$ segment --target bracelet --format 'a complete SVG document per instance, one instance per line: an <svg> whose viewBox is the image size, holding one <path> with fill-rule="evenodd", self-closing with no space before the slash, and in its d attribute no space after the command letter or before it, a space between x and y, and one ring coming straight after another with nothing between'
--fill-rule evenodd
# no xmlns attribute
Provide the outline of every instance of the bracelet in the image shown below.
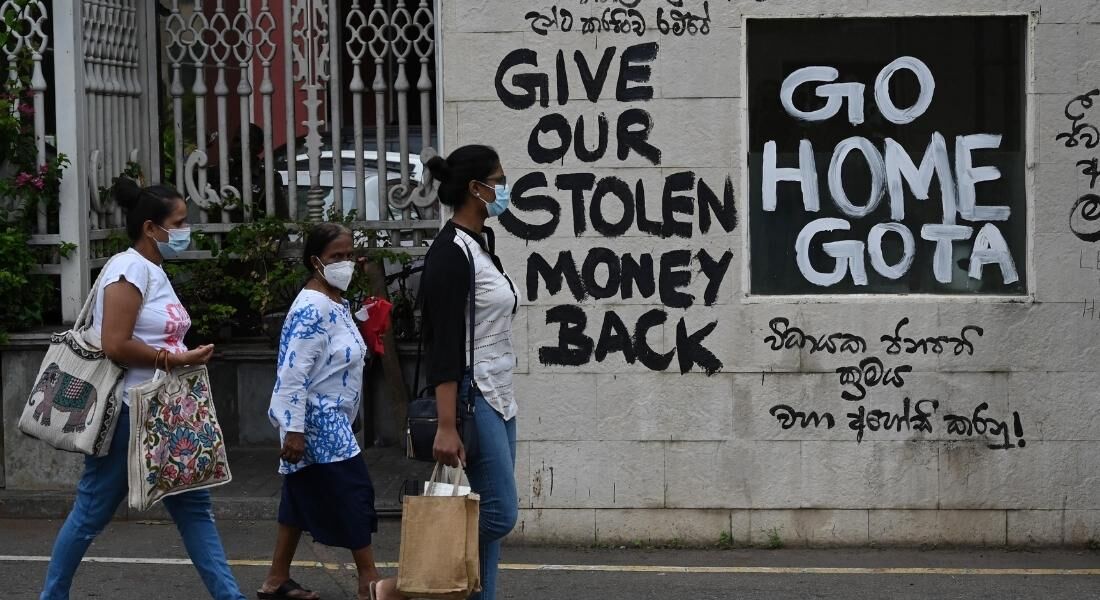
<svg viewBox="0 0 1100 600"><path fill-rule="evenodd" d="M164 372L168 373L168 354L167 350L163 349L158 349L156 355L154 359L154 369L157 369L160 361L162 354L164 358Z"/></svg>

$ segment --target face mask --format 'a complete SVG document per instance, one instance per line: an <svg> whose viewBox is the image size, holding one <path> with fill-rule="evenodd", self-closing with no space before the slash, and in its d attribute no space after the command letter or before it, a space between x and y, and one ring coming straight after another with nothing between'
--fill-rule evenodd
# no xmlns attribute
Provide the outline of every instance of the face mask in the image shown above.
<svg viewBox="0 0 1100 600"><path fill-rule="evenodd" d="M354 275L355 265L354 261L344 261L321 266L321 273L326 282L330 285L342 291L346 291L348 288Z"/></svg>
<svg viewBox="0 0 1100 600"><path fill-rule="evenodd" d="M487 209L489 217L497 217L507 211L510 203L510 189L507 185L501 184L489 189L494 189L495 193L495 200L492 202L486 202ZM491 187L479 181L479 183L485 187Z"/></svg>
<svg viewBox="0 0 1100 600"><path fill-rule="evenodd" d="M181 253L190 247L191 239L191 232L190 228L180 229L167 229L159 227L169 235L169 242L162 242L154 238L159 252L162 258L166 260L175 258Z"/></svg>

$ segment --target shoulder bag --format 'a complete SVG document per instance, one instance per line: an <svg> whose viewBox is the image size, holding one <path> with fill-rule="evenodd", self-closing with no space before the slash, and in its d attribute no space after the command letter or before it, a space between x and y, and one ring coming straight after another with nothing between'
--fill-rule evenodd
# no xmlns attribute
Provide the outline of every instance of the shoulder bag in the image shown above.
<svg viewBox="0 0 1100 600"><path fill-rule="evenodd" d="M457 393L456 423L465 451L468 462L477 454L478 439L475 418L474 394L477 390L472 371L474 351L475 295L475 269L473 256L467 244L466 251L470 265L468 309L468 329L467 338L470 364L466 365L464 381L468 381L468 386L459 389ZM434 387L425 386L410 403L407 410L406 449L408 458L429 462L435 462L433 451L435 437L438 427L437 401ZM417 363L413 383L414 387L419 385L419 376L422 357L423 326L418 340ZM422 298L418 298L417 305Z"/></svg>
<svg viewBox="0 0 1100 600"><path fill-rule="evenodd" d="M125 375L125 368L108 359L101 348L101 342L90 323L106 265L96 280L70 331L53 335L33 388L18 424L20 431L29 436L43 440L56 449L100 457L108 453L116 425L121 401L119 385ZM142 304L149 292L147 284Z"/></svg>
<svg viewBox="0 0 1100 600"><path fill-rule="evenodd" d="M209 488L229 483L232 478L227 458L224 437L217 419L207 366L190 366L159 373L153 380L130 388L131 406L130 414L131 432L128 449L128 503L130 508L145 511L165 497L190 491Z"/></svg>

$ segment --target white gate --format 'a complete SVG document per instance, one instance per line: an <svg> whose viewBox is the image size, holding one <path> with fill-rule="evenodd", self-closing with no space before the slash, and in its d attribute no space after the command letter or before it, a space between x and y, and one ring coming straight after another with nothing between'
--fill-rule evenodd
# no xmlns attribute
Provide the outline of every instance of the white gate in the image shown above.
<svg viewBox="0 0 1100 600"><path fill-rule="evenodd" d="M42 265L41 272L60 276L63 318L73 320L90 285L90 272L117 250L124 233L124 216L105 191L120 173L142 174L148 183L165 179L186 194L195 207L195 229L215 239L242 223L268 215L295 221L341 218L369 231L368 244L419 253L440 224L438 205L422 165L438 146L438 115L436 2L418 0L0 0L0 17L16 23L1 51L9 58L29 53L40 165L53 150L71 160L61 184L60 208L54 221L42 210L31 244L54 249L52 262ZM42 110L49 93L55 97L55 128L48 127ZM53 82L43 75L52 43ZM205 258L204 252L190 252L188 258Z"/></svg>

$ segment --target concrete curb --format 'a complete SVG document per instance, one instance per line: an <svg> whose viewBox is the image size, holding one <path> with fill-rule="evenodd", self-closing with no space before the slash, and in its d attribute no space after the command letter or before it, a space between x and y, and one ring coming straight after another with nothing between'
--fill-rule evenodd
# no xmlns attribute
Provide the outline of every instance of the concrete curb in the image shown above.
<svg viewBox="0 0 1100 600"><path fill-rule="evenodd" d="M16 491L0 490L0 519L64 519L68 514L75 496L74 492L48 491ZM219 496L215 493L213 500L215 518L227 521L275 521L278 510L278 498L256 498ZM124 502L116 513L114 519L126 521L155 520L170 520L169 514L161 504L148 511L142 512L130 510ZM398 507L383 506L378 509L378 517L383 518L400 518L400 511Z"/></svg>

